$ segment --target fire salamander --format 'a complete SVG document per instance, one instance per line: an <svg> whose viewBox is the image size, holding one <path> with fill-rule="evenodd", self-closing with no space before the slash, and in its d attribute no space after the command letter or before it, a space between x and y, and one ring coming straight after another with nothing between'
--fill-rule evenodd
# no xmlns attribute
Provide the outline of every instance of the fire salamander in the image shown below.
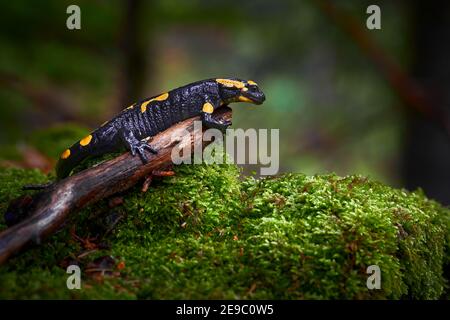
<svg viewBox="0 0 450 320"><path fill-rule="evenodd" d="M211 79L195 82L162 94L135 103L121 112L118 116L107 122L87 136L74 144L62 153L56 167L57 178L62 179L68 176L76 165L88 157L101 155L125 148L134 155L138 154L145 164L148 160L144 150L148 150L153 153L158 153L155 149L143 139L153 136L178 122L194 116L200 115L205 126L223 130L232 123L230 122L223 123L213 119L211 115L216 108L234 102L249 102L255 104L261 104L265 100L265 96L256 83L250 80L230 79Z"/></svg>

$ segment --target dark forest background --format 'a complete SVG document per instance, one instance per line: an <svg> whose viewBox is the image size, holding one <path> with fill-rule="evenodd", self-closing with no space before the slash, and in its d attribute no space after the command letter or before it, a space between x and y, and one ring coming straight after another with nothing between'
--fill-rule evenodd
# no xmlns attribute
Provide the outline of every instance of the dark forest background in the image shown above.
<svg viewBox="0 0 450 320"><path fill-rule="evenodd" d="M423 188L427 195L446 204L450 202L450 1L327 1L321 0L287 1L171 0L147 1L48 1L3 1L0 5L0 165L30 167L48 170L54 163L54 159L46 159L30 147L29 141L36 130L75 123L92 129L135 101L203 78L236 76L257 81L266 93L267 101L262 107L235 106L233 126L244 128L280 128L280 163L282 172L357 174L368 175L391 185L410 189ZM366 29L366 9L371 3L381 6L382 30ZM66 9L72 3L81 7L81 30L68 30Z"/></svg>

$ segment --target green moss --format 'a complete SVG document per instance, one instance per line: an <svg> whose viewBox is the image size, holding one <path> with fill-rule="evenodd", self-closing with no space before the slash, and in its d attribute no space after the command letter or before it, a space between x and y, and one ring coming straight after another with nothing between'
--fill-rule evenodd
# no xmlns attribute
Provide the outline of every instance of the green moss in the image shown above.
<svg viewBox="0 0 450 320"><path fill-rule="evenodd" d="M9 201L22 195L26 193L22 191L23 185L30 184L36 184L43 183L47 182L47 177L38 170L6 169L0 169L0 214L4 213L9 203ZM0 218L0 228L4 227L3 223L3 219Z"/></svg>
<svg viewBox="0 0 450 320"><path fill-rule="evenodd" d="M238 169L232 165L176 166L176 176L155 180L147 193L142 193L139 186L123 194L124 204L110 209L106 200L77 213L63 229L41 245L34 247L0 267L0 298L106 298L185 299L218 298L247 299L303 299L358 299L389 298L437 299L445 293L444 266L448 265L449 210L428 199L419 191L412 193L395 189L359 176L339 177L335 175L311 176L290 174L264 180L240 179ZM99 282L83 272L82 290L67 290L66 284L67 275L61 265L83 252L81 244L70 235L71 225L79 237L98 237L93 241L108 247L78 259L83 271L97 257L110 255L125 263L125 268ZM46 181L46 177L34 170L0 169L0 203L3 211L7 202L19 195L21 184ZM376 264L382 271L381 290L367 290L366 267ZM120 220L111 230L108 222Z"/></svg>
<svg viewBox="0 0 450 320"><path fill-rule="evenodd" d="M392 188L360 176L339 177L335 175L307 176L300 174L289 174L263 180L241 179L239 169L232 165L176 166L176 176L154 180L148 192L142 193L139 186L120 195L124 201L122 205L111 207L107 199L74 214L61 230L39 246L34 246L0 267L0 298L103 299L200 299L204 298L257 299L404 299L435 299L447 296L445 275L449 271L450 217L449 210L426 198L420 190L412 193ZM53 172L48 177L36 170L0 169L0 214L4 213L9 201L25 193L20 189L24 184L41 183L53 179ZM87 129L64 125L35 133L31 142L41 152L56 159L61 151L87 133ZM124 269L113 268L111 275L99 278L90 276L89 266L95 259L108 255L125 265ZM67 275L64 267L75 261L81 266L83 281L81 290L68 290L66 286ZM381 270L381 290L368 290L366 268L377 264ZM90 159L75 168L76 172L113 156L108 155L95 159ZM91 252L73 234L97 244L101 248ZM7 228L0 217L0 229Z"/></svg>

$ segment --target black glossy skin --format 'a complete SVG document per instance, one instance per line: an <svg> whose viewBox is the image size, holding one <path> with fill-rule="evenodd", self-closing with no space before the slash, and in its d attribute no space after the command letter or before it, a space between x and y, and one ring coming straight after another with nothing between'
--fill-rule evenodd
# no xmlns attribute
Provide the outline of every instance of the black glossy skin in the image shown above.
<svg viewBox="0 0 450 320"><path fill-rule="evenodd" d="M237 79L209 79L189 84L168 92L168 97L162 101L155 100L147 104L145 112L141 110L142 104L156 97L148 98L139 102L124 110L120 114L91 133L92 139L87 145L82 146L79 141L70 147L70 156L64 159L60 158L56 167L57 178L61 179L68 176L74 167L87 157L96 156L117 151L126 147L134 155L138 154L144 163L148 162L144 151L148 150L154 153L158 152L142 139L153 136L178 122L201 114L202 121L205 126L225 130L231 123L221 123L212 119L210 108L205 113L204 108L205 103L209 103L216 109L221 106L234 102L244 101L260 105L265 99L264 94L253 81L248 81ZM230 84L236 83L236 86Z"/></svg>

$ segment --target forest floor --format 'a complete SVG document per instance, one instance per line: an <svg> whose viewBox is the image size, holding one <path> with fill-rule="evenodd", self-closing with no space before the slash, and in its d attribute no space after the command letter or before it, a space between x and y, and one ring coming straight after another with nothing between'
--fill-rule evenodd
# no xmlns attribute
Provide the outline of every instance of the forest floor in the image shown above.
<svg viewBox="0 0 450 320"><path fill-rule="evenodd" d="M354 176L286 174L260 180L242 176L235 165L184 165L175 167L176 175L155 180L145 194L140 186L88 207L73 215L60 231L40 244L32 246L0 267L0 299L22 298L75 299L317 299L429 299L448 298L447 281L450 263L450 210L425 197L421 191L411 192L390 187L362 176ZM0 168L0 213L4 213L10 201L23 194L21 185L48 181L53 177L31 169ZM71 138L52 130L52 141L39 139L36 148L50 156ZM68 290L66 268L73 263L81 267L81 289ZM381 288L370 290L366 284L368 278L367 267L377 265L381 272ZM0 217L0 230L7 227Z"/></svg>

